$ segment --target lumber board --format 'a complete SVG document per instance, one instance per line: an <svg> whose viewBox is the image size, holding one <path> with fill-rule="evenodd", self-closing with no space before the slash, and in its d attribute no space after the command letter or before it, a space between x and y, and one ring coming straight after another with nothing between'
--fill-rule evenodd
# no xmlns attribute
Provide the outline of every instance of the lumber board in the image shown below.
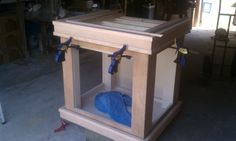
<svg viewBox="0 0 236 141"><path fill-rule="evenodd" d="M72 37L79 40L79 41L83 41L92 43L96 43L102 45L113 47L115 47L119 46L120 49L125 43L128 47L128 50L135 51L139 51L137 52L143 51L147 53L151 54L151 52L153 37L147 36L138 35L127 33L101 29L97 28L84 26L71 24L67 23L54 22L55 30L54 35L60 36L65 38Z"/></svg>
<svg viewBox="0 0 236 141"><path fill-rule="evenodd" d="M166 34L174 31L175 30L179 29L180 26L181 28L184 24L185 28L185 29L189 29L187 30L190 31L191 25L190 26L191 22L190 23L191 19L187 18L182 18L184 19L176 19L172 21L168 22L168 25L167 23L164 29L163 27L160 31L158 28L158 31L152 31L155 32L160 33L164 33ZM183 31L181 32L177 32L180 33L186 34L186 30L181 30ZM181 34L179 34L179 36L184 36ZM151 28L150 30L152 30Z"/></svg>
<svg viewBox="0 0 236 141"><path fill-rule="evenodd" d="M129 50L141 53L149 54L156 53L166 48L167 42L173 41L176 36L182 36L187 33L190 29L191 23L189 18L180 19L169 21L162 21L146 19L132 17L122 16L123 13L119 11L101 10L101 11L74 17L64 20L54 21L55 30L54 35L66 37L71 36L75 38L79 38L79 41L87 41L94 42L101 45L114 47L121 46L124 44L127 44Z"/></svg>
<svg viewBox="0 0 236 141"><path fill-rule="evenodd" d="M120 17L121 16L123 15L120 13L116 13L114 14L108 15L100 17L98 17L86 20L82 21L82 22L86 23L84 22L90 23L94 23L95 24L105 20L109 20ZM74 21L72 20L66 20L69 21Z"/></svg>
<svg viewBox="0 0 236 141"><path fill-rule="evenodd" d="M76 24L78 25L82 25L88 27L92 27L101 29L114 30L112 31L124 32L132 34L142 35L149 36L158 37L162 37L163 35L158 33L144 32L130 30L126 29L122 29L113 27L108 27L96 24L81 22L73 20L67 20L66 23Z"/></svg>
<svg viewBox="0 0 236 141"><path fill-rule="evenodd" d="M104 53L102 55L102 70L103 68L102 75L102 82L104 83L105 87L106 90L111 91L114 87L115 79L116 75L111 75L108 73L108 69L111 62L111 58L107 56L109 55Z"/></svg>
<svg viewBox="0 0 236 141"><path fill-rule="evenodd" d="M151 56L143 54L136 54L133 58L133 66L136 68L139 66L142 66L138 68L139 69L133 69L133 80L132 93L133 91L132 98L132 130L136 136L140 137L141 138L145 138L147 134L151 130L152 126L152 118L154 93L154 89L156 65L156 55L151 55Z"/></svg>
<svg viewBox="0 0 236 141"><path fill-rule="evenodd" d="M161 24L159 25L154 27L147 30L145 31L148 32L160 32L160 30L166 29L168 27L172 27L172 25L174 25L179 22L183 20L181 19L178 19L171 21L164 23L166 24Z"/></svg>
<svg viewBox="0 0 236 141"><path fill-rule="evenodd" d="M178 102L170 108L170 110L166 112L165 116L156 124L146 138L144 139L137 137L128 133L102 123L96 120L95 120L88 118L87 117L77 113L78 112L71 111L64 107L62 107L59 109L60 115L61 118L69 121L76 124L81 126L92 131L102 135L114 140L115 141L155 141L161 134L164 130L170 123L179 112L181 107L182 102Z"/></svg>
<svg viewBox="0 0 236 141"><path fill-rule="evenodd" d="M92 131L100 134L112 139L116 141L141 141L143 140L139 138L129 134L125 132L120 130L103 124L95 120L87 118L82 115L72 111L68 110L67 109L62 107L62 108L59 109L60 114L61 118L65 119L76 124L81 126Z"/></svg>
<svg viewBox="0 0 236 141"><path fill-rule="evenodd" d="M160 25L158 24L150 23L138 21L132 21L125 19L120 18L116 18L112 21L114 22L122 24L132 25L145 27L150 28L154 27L155 26Z"/></svg>
<svg viewBox="0 0 236 141"><path fill-rule="evenodd" d="M137 21L147 23L159 24L166 23L166 21L156 20L147 19L143 18L139 18L133 17L123 16L119 18L122 19L133 21Z"/></svg>
<svg viewBox="0 0 236 141"><path fill-rule="evenodd" d="M103 21L102 20L101 25L112 27L125 29L137 31L144 31L148 29L147 27L139 26L132 25L119 23L107 21Z"/></svg>
<svg viewBox="0 0 236 141"><path fill-rule="evenodd" d="M190 31L190 19L185 19L175 24L174 25L159 31L157 32L164 33L162 38L155 38L153 42L153 47L152 49L153 53L157 53L161 51L170 46L166 46L165 44L174 44L174 39L181 37L182 37Z"/></svg>
<svg viewBox="0 0 236 141"><path fill-rule="evenodd" d="M80 88L80 71L79 54L79 50L71 48L70 47L65 55L66 62L65 60L62 64L63 70L64 94L65 102L65 107L72 110L73 109L76 107L81 107L81 103ZM63 42L67 39L64 38L61 38L61 42Z"/></svg>
<svg viewBox="0 0 236 141"><path fill-rule="evenodd" d="M120 49L121 47L122 46L118 46L118 45L113 48L110 46L108 45L110 44L105 45L101 45L98 43L80 41L75 39L73 39L72 42L73 44L81 46L79 47L81 48L91 50L104 53L107 54L111 54ZM133 56L132 55L135 53L132 51L126 50L124 54L127 55Z"/></svg>
<svg viewBox="0 0 236 141"><path fill-rule="evenodd" d="M77 16L70 17L65 19L65 20L69 20L67 21L71 20L80 21L85 21L87 20L100 18L106 16L114 15L118 14L122 14L123 13L119 10L111 10L113 11L109 10L102 10L94 12L81 15ZM60 21L64 21L64 19L63 20Z"/></svg>
<svg viewBox="0 0 236 141"><path fill-rule="evenodd" d="M114 128L132 135L132 130L129 128L123 125L111 120L112 119L108 119L100 116L101 115L94 114L90 112L86 112L88 111L81 109L83 110L79 109L74 109L73 112L74 112L85 117L89 119L91 119L95 121L100 122L100 123L110 127Z"/></svg>

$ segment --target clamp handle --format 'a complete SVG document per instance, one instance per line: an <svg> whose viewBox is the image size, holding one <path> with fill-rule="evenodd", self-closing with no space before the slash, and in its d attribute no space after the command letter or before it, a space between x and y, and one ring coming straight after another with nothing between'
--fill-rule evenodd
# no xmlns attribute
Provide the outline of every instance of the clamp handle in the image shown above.
<svg viewBox="0 0 236 141"><path fill-rule="evenodd" d="M176 40L176 47L177 45L176 53L178 53L177 56L176 60L173 62L180 64L182 66L184 66L186 64L187 60L187 55L189 51L188 52L188 48L184 47L183 42L182 40Z"/></svg>
<svg viewBox="0 0 236 141"><path fill-rule="evenodd" d="M78 46L73 45L71 44L72 42L72 37L69 38L69 39L62 43L58 45L57 45L56 49L55 58L55 62L58 63L65 61L65 53L68 49L69 48L74 48L78 49Z"/></svg>
<svg viewBox="0 0 236 141"><path fill-rule="evenodd" d="M127 45L123 45L123 47L119 50L115 52L111 55L108 55L108 57L111 57L111 63L108 70L108 73L113 74L117 72L118 72L118 65L120 62L123 56L124 57L128 59L131 59L131 56L127 55L123 55L124 51L127 49Z"/></svg>

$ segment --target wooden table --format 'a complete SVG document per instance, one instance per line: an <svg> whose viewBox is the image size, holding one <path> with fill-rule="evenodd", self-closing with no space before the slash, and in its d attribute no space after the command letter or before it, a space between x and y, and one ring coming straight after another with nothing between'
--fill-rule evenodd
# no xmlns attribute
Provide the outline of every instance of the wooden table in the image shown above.
<svg viewBox="0 0 236 141"><path fill-rule="evenodd" d="M64 94L65 94L65 106L59 109L61 118L62 118L100 134L117 141L147 141L156 139L178 112L181 104L178 100L178 94L180 75L180 66L173 62L176 58L176 49L172 47L176 38L180 38L190 31L191 25L190 19L187 18L170 21L162 21L145 19L123 16L121 12L117 11L101 11L79 16L53 22L55 30L54 35L60 36L62 42L71 37L73 38L73 44L79 45L82 48L95 51L102 53L102 83L83 94L80 93L80 72L79 49L69 48L66 54L66 60L63 64ZM129 94L132 98L132 107L131 109L132 118L131 128L114 121L104 114L96 110L94 106L94 98L97 93L103 91L108 91L111 90L117 90ZM132 60L124 59L120 62L118 74L113 75L107 73L108 68L111 61L108 55L120 49L125 43L128 47L124 54L132 56Z"/></svg>

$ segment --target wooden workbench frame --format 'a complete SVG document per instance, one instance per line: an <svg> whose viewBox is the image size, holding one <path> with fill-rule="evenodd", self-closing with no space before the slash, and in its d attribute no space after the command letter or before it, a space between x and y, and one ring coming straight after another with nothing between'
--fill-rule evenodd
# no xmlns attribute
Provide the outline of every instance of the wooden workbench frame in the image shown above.
<svg viewBox="0 0 236 141"><path fill-rule="evenodd" d="M176 67L177 72L173 74L175 81L173 84L173 96L170 103L171 105L161 117L156 124L153 123L153 108L156 78L156 71L159 69L156 67L157 61L157 55L168 48L174 43L174 39L181 37L189 31L189 19L176 20L168 23L162 22L158 27L154 26L144 31L147 32L136 31L124 29L120 29L109 27L109 28L99 25L88 23L84 23L84 21L74 21L70 19L65 19L67 20L54 21L55 30L54 35L60 36L62 42L71 37L73 37L72 44L78 45L82 48L103 53L103 59L105 54L111 54L121 48L124 44L128 45L128 49L125 52L125 54L132 56L133 67L132 72L132 119L131 128L125 126L98 116L83 110L83 98L80 92L80 73L79 50L73 48L68 50L66 54L66 60L63 64L64 94L65 96L65 106L59 109L61 117L81 126L117 141L123 140L136 141L150 141L156 139L178 112L180 108L181 104L178 100L179 74L179 67L177 64ZM103 72L103 83L92 89L87 93L93 93L101 87L105 87L106 90L112 90L114 86L114 82L113 81L115 76L107 75ZM127 18L134 21L138 26L140 18L121 17L117 19L120 22ZM146 26L151 26L156 20L141 20L147 23ZM103 70L108 68L108 64L107 60L103 60ZM80 19L87 21L91 19L83 15ZM111 17L108 13L104 12L106 16L101 18L106 19ZM91 17L99 17L100 14L92 14ZM120 17L119 13L114 15ZM137 66L142 66L137 68Z"/></svg>
<svg viewBox="0 0 236 141"><path fill-rule="evenodd" d="M131 52L125 52L133 57L133 66L143 66L142 69L137 69L133 70L133 93L132 100L133 104L132 111L132 124L131 128L122 125L117 123L100 117L88 112L79 109L82 107L81 96L79 85L80 76L79 75L79 49L69 49L66 55L66 60L63 64L64 83L65 103L65 107L60 109L60 113L61 117L72 122L108 137L117 140L117 136L121 136L125 140L129 139L134 141L141 140L155 139L168 124L176 113L179 111L180 103L176 101L171 108L166 114L166 117L161 120L155 125L153 125L152 120L152 112L154 95L155 73L156 55L149 55ZM101 46L92 45L77 41L78 40L73 40L73 44L77 44L82 48L93 50L95 47L97 52L98 51L105 53L112 53L117 49L112 49L107 47ZM113 83L112 76L108 74L103 82L107 84L111 83L108 87L112 88ZM95 127L88 128L89 124L97 124L101 125L93 129ZM176 100L178 99L178 92L176 92L174 96ZM110 131L100 132L104 128ZM108 66L102 66L107 70ZM62 38L62 42L66 40L65 38ZM68 69L68 68L72 66L72 69ZM147 98L145 95L148 93ZM146 122L139 122L144 121ZM114 135L112 134L117 133Z"/></svg>

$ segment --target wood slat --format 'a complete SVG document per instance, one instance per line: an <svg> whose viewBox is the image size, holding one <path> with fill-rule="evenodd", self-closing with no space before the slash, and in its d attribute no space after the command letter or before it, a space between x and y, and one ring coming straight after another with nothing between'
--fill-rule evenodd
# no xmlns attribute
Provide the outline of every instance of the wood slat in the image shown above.
<svg viewBox="0 0 236 141"><path fill-rule="evenodd" d="M120 130L103 124L95 120L90 119L82 115L72 111L68 110L64 107L59 109L60 115L60 117L74 123L92 131L100 134L112 139L116 141L143 141L143 140L127 133Z"/></svg>
<svg viewBox="0 0 236 141"><path fill-rule="evenodd" d="M158 20L154 20L142 18L130 17L126 16L123 16L119 18L122 19L133 21L137 21L147 23L160 24L166 23L167 21Z"/></svg>
<svg viewBox="0 0 236 141"><path fill-rule="evenodd" d="M95 24L105 20L111 20L119 17L123 15L122 13L117 13L109 15L99 17L91 18L93 19L84 20L81 22L94 23Z"/></svg>
<svg viewBox="0 0 236 141"><path fill-rule="evenodd" d="M66 62L65 60L62 64L63 68L63 74L64 90L65 106L66 108L71 110L75 108L76 107L81 107L81 103L80 88L80 70L79 55L79 51L76 49L71 49L69 48L65 56ZM67 41L66 40L65 38L61 38L61 42Z"/></svg>
<svg viewBox="0 0 236 141"><path fill-rule="evenodd" d="M108 10L100 10L102 11L98 11L90 13L77 16L71 17L64 20L68 21L66 20L71 21L83 21L91 19L95 19L101 17L112 15L117 14L121 14L123 13L119 10L112 10L114 11Z"/></svg>
<svg viewBox="0 0 236 141"><path fill-rule="evenodd" d="M118 28L131 30L138 31L144 31L148 29L150 29L145 27L139 26L137 26L125 24L118 23L106 21L102 21L101 24L101 25L105 25L106 26Z"/></svg>
<svg viewBox="0 0 236 141"><path fill-rule="evenodd" d="M152 28L146 30L146 32L159 33L163 33L169 29L169 28L173 28L178 25L175 24L179 24L182 20L183 22L183 19L175 19L177 20L170 21L164 24L162 24Z"/></svg>
<svg viewBox="0 0 236 141"><path fill-rule="evenodd" d="M137 52L143 51L146 53L150 54L152 45L153 38L152 36L148 36L133 34L125 32L120 32L112 30L106 30L98 28L85 26L60 22L54 22L56 21L53 22L54 26L54 35L65 37L65 38L72 37L76 39L92 43L108 46L112 47L119 48L125 44L129 45L128 46L128 50L135 51L139 51Z"/></svg>
<svg viewBox="0 0 236 141"><path fill-rule="evenodd" d="M133 69L133 73L132 100L132 130L135 135L139 137L144 139L148 133L149 133L152 128L152 117L153 107L154 91L156 64L156 56L155 54L150 56L149 55L141 54L135 54L133 57L133 66L136 68L138 67L139 69Z"/></svg>
<svg viewBox="0 0 236 141"><path fill-rule="evenodd" d="M157 37L161 37L164 35L157 33L153 33L143 32L131 30L126 29L122 29L114 27L109 27L96 24L81 22L72 20L68 20L66 21L65 22L65 23L69 23L79 25L90 27L96 28L109 30L121 32L124 32L132 34L140 35L149 36Z"/></svg>
<svg viewBox="0 0 236 141"><path fill-rule="evenodd" d="M140 21L133 21L125 19L120 18L116 18L112 21L114 22L122 24L132 25L136 26L140 26L144 27L151 28L160 24L149 23Z"/></svg>

